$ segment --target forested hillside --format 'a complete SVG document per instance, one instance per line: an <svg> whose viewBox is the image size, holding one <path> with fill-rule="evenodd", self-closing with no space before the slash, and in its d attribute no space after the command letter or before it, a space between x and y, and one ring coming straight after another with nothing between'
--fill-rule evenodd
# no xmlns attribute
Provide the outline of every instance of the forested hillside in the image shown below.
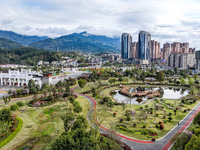
<svg viewBox="0 0 200 150"><path fill-rule="evenodd" d="M21 35L11 31L6 31L0 30L0 37L8 39L13 41L17 43L19 43L23 45L27 45L33 42L34 42L46 39L47 38L49 37L45 36L41 37L35 36L31 36Z"/></svg>
<svg viewBox="0 0 200 150"><path fill-rule="evenodd" d="M38 60L50 61L56 61L61 59L61 54L57 53L59 52L54 52L46 51L42 49L38 49L30 47L23 47L19 48L11 49L0 48L0 64L13 64L28 65L32 65L36 64Z"/></svg>

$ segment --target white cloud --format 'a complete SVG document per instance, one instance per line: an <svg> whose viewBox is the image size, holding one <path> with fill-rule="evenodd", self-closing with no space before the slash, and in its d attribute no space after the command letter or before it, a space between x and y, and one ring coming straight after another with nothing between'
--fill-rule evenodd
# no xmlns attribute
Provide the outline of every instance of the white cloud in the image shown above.
<svg viewBox="0 0 200 150"><path fill-rule="evenodd" d="M41 36L46 35L52 37L56 37L76 32L87 31L92 34L97 34L111 36L120 36L123 32L127 32L133 35L133 40L136 41L138 36L137 35L140 30L145 30L150 32L153 39L160 41L161 43L178 41L183 42L190 42L190 46L193 47L200 48L199 39L200 31L199 26L200 28L200 2L197 0L143 0L86 0L79 0L25 0L15 1L11 0L2 0L0 3L0 13L4 15L0 15L0 29L5 30L10 30L21 34L32 35L39 35Z"/></svg>

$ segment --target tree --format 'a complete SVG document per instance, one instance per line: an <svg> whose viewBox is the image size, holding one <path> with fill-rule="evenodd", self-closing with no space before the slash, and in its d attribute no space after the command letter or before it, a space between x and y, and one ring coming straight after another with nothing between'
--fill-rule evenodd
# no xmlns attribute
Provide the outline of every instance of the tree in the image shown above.
<svg viewBox="0 0 200 150"><path fill-rule="evenodd" d="M82 89L82 91L84 87L87 82L84 80L81 79L78 81L79 87L83 88Z"/></svg>
<svg viewBox="0 0 200 150"><path fill-rule="evenodd" d="M83 109L82 108L80 105L75 105L73 110L74 110L75 113L79 113L82 112Z"/></svg>
<svg viewBox="0 0 200 150"><path fill-rule="evenodd" d="M75 100L75 98L73 97L69 97L70 104L71 102L73 104Z"/></svg>
<svg viewBox="0 0 200 150"><path fill-rule="evenodd" d="M11 118L11 110L7 108L2 108L4 109L0 110L0 120L3 121L9 121Z"/></svg>
<svg viewBox="0 0 200 150"><path fill-rule="evenodd" d="M111 108L111 110L114 106L114 103L111 101L110 100L107 104L107 106Z"/></svg>
<svg viewBox="0 0 200 150"><path fill-rule="evenodd" d="M75 119L75 116L72 114L66 114L62 116L61 119L63 120L64 124L64 126L65 132L68 132L71 127L73 123L71 121Z"/></svg>
<svg viewBox="0 0 200 150"><path fill-rule="evenodd" d="M25 88L27 89L23 89L22 93L25 95L28 95L30 91L28 90L30 89Z"/></svg>
<svg viewBox="0 0 200 150"><path fill-rule="evenodd" d="M191 86L190 89L190 93L189 91L190 95L195 95L195 86Z"/></svg>
<svg viewBox="0 0 200 150"><path fill-rule="evenodd" d="M24 103L20 101L16 103L19 107L25 106L24 105Z"/></svg>
<svg viewBox="0 0 200 150"><path fill-rule="evenodd" d="M28 83L29 90L30 89L35 88L35 84L33 80L31 78Z"/></svg>
<svg viewBox="0 0 200 150"><path fill-rule="evenodd" d="M188 143L186 144L185 149L186 150L199 150L200 146L200 142L198 141L200 141L200 137L195 135L194 133L192 136L192 137Z"/></svg>
<svg viewBox="0 0 200 150"><path fill-rule="evenodd" d="M45 89L44 88L43 92L45 99L47 96L47 90Z"/></svg>
<svg viewBox="0 0 200 150"><path fill-rule="evenodd" d="M110 102L111 100L111 98L109 97L103 97L103 102L106 103Z"/></svg>
<svg viewBox="0 0 200 150"><path fill-rule="evenodd" d="M116 81L117 83L117 79L115 78L112 79L114 84L115 84Z"/></svg>
<svg viewBox="0 0 200 150"><path fill-rule="evenodd" d="M195 73L194 76L194 80L197 81L198 77L197 73Z"/></svg>
<svg viewBox="0 0 200 150"><path fill-rule="evenodd" d="M174 67L174 71L176 75L178 72L178 68L176 67Z"/></svg>
<svg viewBox="0 0 200 150"><path fill-rule="evenodd" d="M183 85L187 82L185 82L184 78L181 77L180 80L181 85Z"/></svg>
<svg viewBox="0 0 200 150"><path fill-rule="evenodd" d="M156 76L156 79L160 82L164 81L164 73L161 71L160 70Z"/></svg>
<svg viewBox="0 0 200 150"><path fill-rule="evenodd" d="M87 119L83 116L78 116L74 122L72 127L71 128L72 131L78 129L78 128L82 128L86 129L87 127Z"/></svg>
<svg viewBox="0 0 200 150"><path fill-rule="evenodd" d="M113 80L112 79L108 79L110 80L108 81L112 86Z"/></svg>
<svg viewBox="0 0 200 150"><path fill-rule="evenodd" d="M123 80L121 76L118 80L120 83L120 85Z"/></svg>
<svg viewBox="0 0 200 150"><path fill-rule="evenodd" d="M93 137L91 137L91 133L86 131L86 130L82 128L78 128L72 132L64 133L64 135L62 135L51 145L51 149L54 150L68 149L71 150L75 149L80 150L84 149L86 150L95 149L95 143Z"/></svg>
<svg viewBox="0 0 200 150"><path fill-rule="evenodd" d="M196 124L200 125L200 112L197 113L199 114L196 114L193 121L194 125Z"/></svg>
<svg viewBox="0 0 200 150"><path fill-rule="evenodd" d="M34 103L34 107L38 108L37 109L37 111L40 105L41 105L40 102L36 101L38 102Z"/></svg>
<svg viewBox="0 0 200 150"><path fill-rule="evenodd" d="M55 88L53 88L53 95L55 96L57 92L57 89Z"/></svg>
<svg viewBox="0 0 200 150"><path fill-rule="evenodd" d="M192 78L189 78L188 83L190 85L194 84L194 82Z"/></svg>
<svg viewBox="0 0 200 150"><path fill-rule="evenodd" d="M145 74L144 70L140 76L140 80L144 82L145 81L146 73Z"/></svg>
<svg viewBox="0 0 200 150"><path fill-rule="evenodd" d="M6 105L10 102L11 98L12 97L4 97L3 95L3 100L5 104L6 108L8 106Z"/></svg>
<svg viewBox="0 0 200 150"><path fill-rule="evenodd" d="M19 106L16 104L10 106L11 111L15 111L19 109Z"/></svg>

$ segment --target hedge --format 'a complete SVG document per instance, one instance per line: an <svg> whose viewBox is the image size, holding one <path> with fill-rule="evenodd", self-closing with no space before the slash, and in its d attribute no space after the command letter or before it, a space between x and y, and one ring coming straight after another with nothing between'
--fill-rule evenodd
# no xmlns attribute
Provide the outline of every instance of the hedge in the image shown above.
<svg viewBox="0 0 200 150"><path fill-rule="evenodd" d="M18 117L15 118L18 120L18 125L15 131L8 136L5 140L0 143L0 148L9 143L17 134L21 129L23 125L23 120Z"/></svg>

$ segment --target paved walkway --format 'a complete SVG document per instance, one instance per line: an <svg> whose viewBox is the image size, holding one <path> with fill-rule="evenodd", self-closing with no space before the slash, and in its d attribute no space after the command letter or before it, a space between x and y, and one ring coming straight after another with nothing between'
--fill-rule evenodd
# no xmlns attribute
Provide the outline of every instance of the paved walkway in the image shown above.
<svg viewBox="0 0 200 150"><path fill-rule="evenodd" d="M32 98L34 96L30 96L28 97L20 98L16 98L16 99L9 101L11 102L23 100ZM3 102L5 101L1 102L0 103L1 104L5 103ZM3 99L2 98L2 100L3 100Z"/></svg>
<svg viewBox="0 0 200 150"><path fill-rule="evenodd" d="M125 136L118 133L115 134L115 138L124 142L130 146L133 150L166 150L170 147L172 143L170 141L178 132L182 132L189 126L192 121L194 117L200 110L200 103L198 103L180 122L179 125L177 125L171 130L163 137L159 139L154 142L145 140L140 140ZM93 98L83 94L75 94L82 96L86 98L90 101L91 105L91 109L89 113L88 114L88 119L90 123L93 127L95 127L99 126L100 128L99 127L100 132L110 135L111 135L108 128L104 127L104 126L97 123L95 124L93 120L93 113L95 113L97 105L96 101Z"/></svg>

